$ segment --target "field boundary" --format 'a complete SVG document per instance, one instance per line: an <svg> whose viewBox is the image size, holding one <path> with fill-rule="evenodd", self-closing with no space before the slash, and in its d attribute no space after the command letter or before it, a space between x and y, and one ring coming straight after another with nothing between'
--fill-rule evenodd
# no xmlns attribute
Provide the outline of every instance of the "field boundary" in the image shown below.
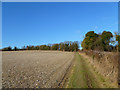
<svg viewBox="0 0 120 90"><path fill-rule="evenodd" d="M86 60L86 63L89 63L90 66L94 73L96 73L93 75L97 77L95 78L98 78L98 81L101 85L103 89L104 87L107 88L105 87L110 88L118 88L117 85L117 83L111 82L111 78L108 77L103 75L103 74L99 72L99 69L97 69L96 65L92 63L93 59L89 56L88 56L84 53L80 53L79 51L79 55L83 56ZM96 60L96 59L95 58L95 60Z"/></svg>
<svg viewBox="0 0 120 90"><path fill-rule="evenodd" d="M74 57L72 61L71 62L71 63L66 70L66 71L59 84L58 83L58 88L66 88L67 85L69 81L69 78L71 75L72 68L74 64L75 60L75 54L77 53L74 53Z"/></svg>

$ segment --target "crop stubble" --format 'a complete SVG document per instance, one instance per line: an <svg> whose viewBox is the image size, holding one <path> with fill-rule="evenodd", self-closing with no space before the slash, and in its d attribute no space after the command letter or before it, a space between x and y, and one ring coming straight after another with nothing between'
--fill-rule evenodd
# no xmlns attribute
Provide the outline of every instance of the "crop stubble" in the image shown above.
<svg viewBox="0 0 120 90"><path fill-rule="evenodd" d="M61 80L66 72L67 69L71 63L74 57L74 53L70 52L52 51L9 51L5 52L2 52L2 65L3 69L2 78L2 87L7 88L49 88L54 87L52 88L58 87L59 84Z"/></svg>

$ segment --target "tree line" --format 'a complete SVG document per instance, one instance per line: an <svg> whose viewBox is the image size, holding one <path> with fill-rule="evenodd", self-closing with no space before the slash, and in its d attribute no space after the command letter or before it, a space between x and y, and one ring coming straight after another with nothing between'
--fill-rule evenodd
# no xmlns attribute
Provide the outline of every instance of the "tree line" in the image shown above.
<svg viewBox="0 0 120 90"><path fill-rule="evenodd" d="M98 34L93 31L90 31L86 33L85 36L85 37L81 43L82 49L83 50L90 50L105 51L120 51L120 35L117 33L114 34L114 35L109 31L104 31L100 34L99 32ZM72 41L68 41L64 42L58 43L46 45L39 45L35 46L33 45L25 46L21 48L14 47L13 50L11 46L3 48L2 51L10 51L25 50L52 50L67 51L78 51L79 45L78 41L70 42Z"/></svg>
<svg viewBox="0 0 120 90"><path fill-rule="evenodd" d="M78 51L79 45L80 44L76 41L72 42L71 41L68 41L59 43L54 44L44 45L32 46L34 45L25 46L21 48L14 47L12 50L12 47L8 46L10 47L6 47L1 50L4 51L12 51L25 50L52 50L65 51L73 51L71 52L76 51Z"/></svg>
<svg viewBox="0 0 120 90"><path fill-rule="evenodd" d="M85 36L84 40L82 41L81 45L84 51L85 50L90 50L105 51L120 51L120 42L119 44L120 40L120 35L116 33L115 34L114 36L110 31L104 31L100 34L98 34L93 31L90 31L86 33Z"/></svg>

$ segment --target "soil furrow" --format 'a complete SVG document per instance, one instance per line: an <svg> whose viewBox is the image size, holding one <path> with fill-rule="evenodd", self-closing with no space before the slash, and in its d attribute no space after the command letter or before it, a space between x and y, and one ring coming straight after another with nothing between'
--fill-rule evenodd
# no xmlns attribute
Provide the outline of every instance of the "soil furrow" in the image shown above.
<svg viewBox="0 0 120 90"><path fill-rule="evenodd" d="M70 52L54 51L41 51L37 50L39 51L14 51L2 52L3 56L3 79L2 83L4 88L43 88L58 87L61 80L65 74L67 69L71 63L72 59L73 59L74 53Z"/></svg>

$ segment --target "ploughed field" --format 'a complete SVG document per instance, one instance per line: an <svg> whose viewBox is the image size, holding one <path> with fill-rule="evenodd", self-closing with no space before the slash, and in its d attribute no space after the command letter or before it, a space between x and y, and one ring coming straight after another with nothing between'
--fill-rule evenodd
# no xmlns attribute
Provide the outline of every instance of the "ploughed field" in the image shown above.
<svg viewBox="0 0 120 90"><path fill-rule="evenodd" d="M2 87L5 88L44 88L59 87L60 83L61 83L64 76L67 71L67 70L71 64L74 57L74 53L72 52L53 51L5 51L7 52L2 52L2 73Z"/></svg>

